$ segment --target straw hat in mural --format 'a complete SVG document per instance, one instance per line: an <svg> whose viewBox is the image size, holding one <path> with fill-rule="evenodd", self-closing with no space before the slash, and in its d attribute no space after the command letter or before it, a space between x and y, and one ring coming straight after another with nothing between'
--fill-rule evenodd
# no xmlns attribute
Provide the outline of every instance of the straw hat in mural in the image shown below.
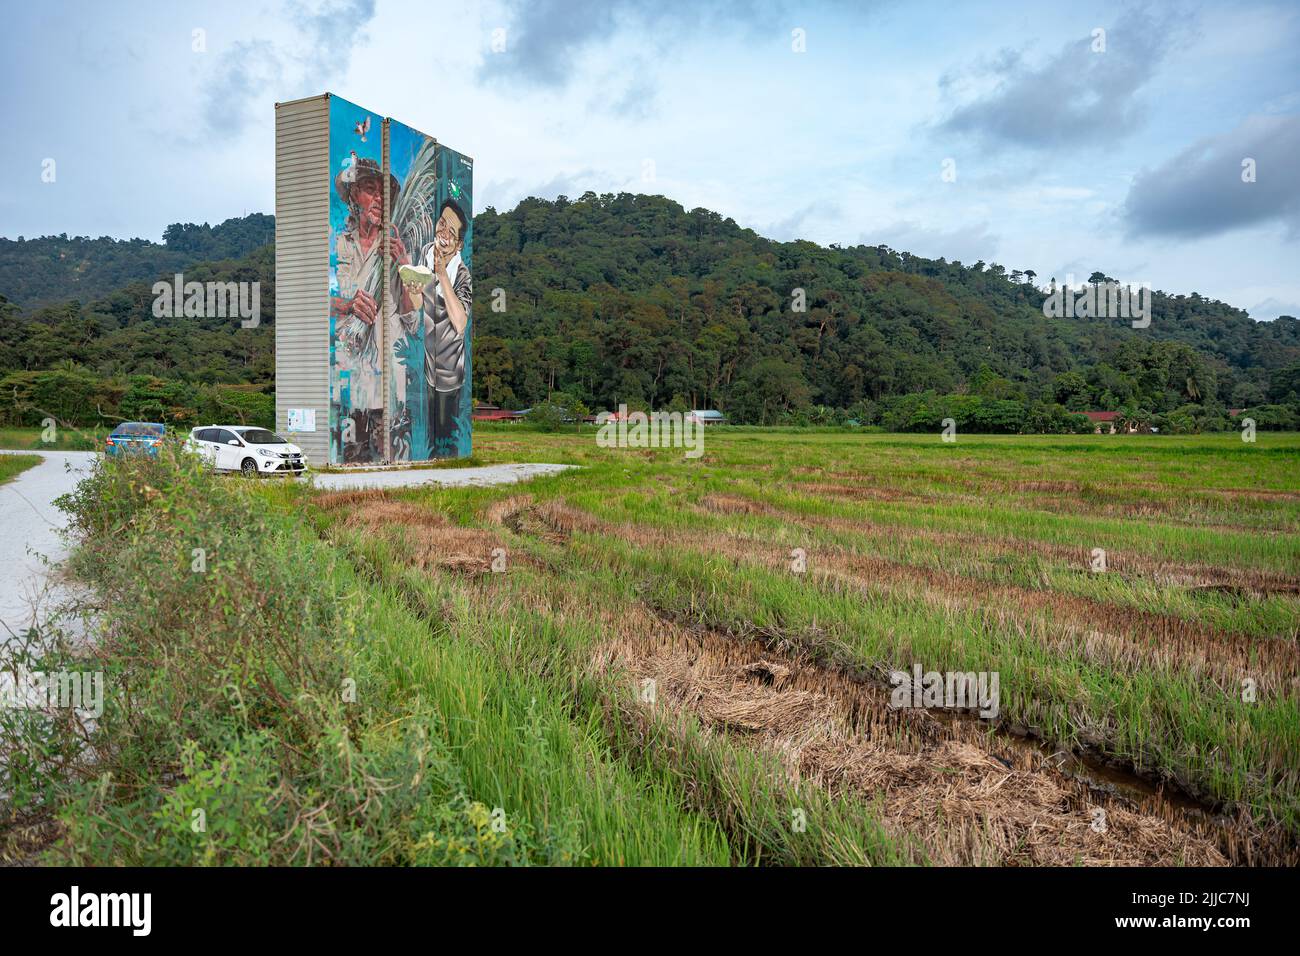
<svg viewBox="0 0 1300 956"><path fill-rule="evenodd" d="M358 158L353 151L350 163L335 176L336 191L343 200L350 203L350 188L362 178L371 177L382 180L382 170L377 162L370 158ZM400 190L400 185L396 177L389 173L390 187L389 202L395 202Z"/></svg>

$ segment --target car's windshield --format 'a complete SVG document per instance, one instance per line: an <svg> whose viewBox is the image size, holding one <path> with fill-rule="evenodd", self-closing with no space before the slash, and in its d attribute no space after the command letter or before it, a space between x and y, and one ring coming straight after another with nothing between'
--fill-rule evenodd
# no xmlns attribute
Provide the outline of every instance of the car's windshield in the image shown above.
<svg viewBox="0 0 1300 956"><path fill-rule="evenodd" d="M280 444L287 443L285 439L268 430L258 429L250 429L242 432L241 434L245 441L251 444Z"/></svg>
<svg viewBox="0 0 1300 956"><path fill-rule="evenodd" d="M160 437L165 433L163 424L132 422L127 422L120 425L115 429L114 434L124 436L139 436Z"/></svg>

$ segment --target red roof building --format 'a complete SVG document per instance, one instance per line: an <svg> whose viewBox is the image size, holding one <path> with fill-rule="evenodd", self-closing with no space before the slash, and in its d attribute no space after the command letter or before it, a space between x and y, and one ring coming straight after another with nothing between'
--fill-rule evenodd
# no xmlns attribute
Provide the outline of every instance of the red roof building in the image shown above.
<svg viewBox="0 0 1300 956"><path fill-rule="evenodd" d="M473 421L518 421L525 417L523 412L506 410L496 406L481 405L474 407L471 417Z"/></svg>
<svg viewBox="0 0 1300 956"><path fill-rule="evenodd" d="M1112 411L1088 411L1083 413L1095 425L1094 434L1100 434L1104 433L1115 434L1118 430L1118 423L1122 416L1120 412ZM1135 423L1128 423L1124 431L1131 434L1139 431Z"/></svg>

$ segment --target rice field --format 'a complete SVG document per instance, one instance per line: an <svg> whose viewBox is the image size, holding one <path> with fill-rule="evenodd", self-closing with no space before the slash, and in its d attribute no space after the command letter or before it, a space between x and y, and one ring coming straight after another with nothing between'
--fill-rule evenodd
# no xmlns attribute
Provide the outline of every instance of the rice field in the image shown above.
<svg viewBox="0 0 1300 956"><path fill-rule="evenodd" d="M547 435L503 427L475 433L477 461L567 461L583 468L513 488L314 493L267 488L266 495L304 505L318 535L344 553L406 624L366 645L396 720L408 695L436 708L474 798L541 833L570 833L573 862L593 864L1295 865L1300 827L1300 436L1267 434L1246 445L1235 435L1180 438L1123 436L937 437L739 429L709 431L703 457L687 460L680 451L599 449L591 431ZM997 714L981 717L975 707L893 707L894 671L997 674Z"/></svg>

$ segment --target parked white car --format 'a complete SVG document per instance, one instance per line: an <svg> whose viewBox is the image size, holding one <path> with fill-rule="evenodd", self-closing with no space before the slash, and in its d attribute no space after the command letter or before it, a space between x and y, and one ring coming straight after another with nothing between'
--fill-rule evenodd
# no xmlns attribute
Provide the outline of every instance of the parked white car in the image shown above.
<svg viewBox="0 0 1300 956"><path fill-rule="evenodd" d="M212 426L193 428L187 443L192 450L210 462L218 471L239 471L249 478L263 474L300 474L307 469L307 461L300 448L270 430L249 426Z"/></svg>

